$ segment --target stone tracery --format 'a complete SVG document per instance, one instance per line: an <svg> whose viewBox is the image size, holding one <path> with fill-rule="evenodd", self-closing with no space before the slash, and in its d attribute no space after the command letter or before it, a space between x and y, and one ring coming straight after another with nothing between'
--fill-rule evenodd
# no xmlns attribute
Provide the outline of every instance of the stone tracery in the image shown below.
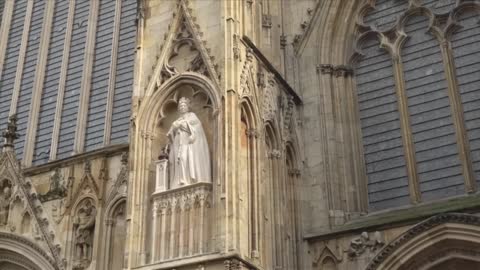
<svg viewBox="0 0 480 270"><path fill-rule="evenodd" d="M448 144L442 138L443 151L449 151L448 157L458 155L457 161L447 160L452 171L450 175L462 175L463 179L451 177L447 180L450 186L458 185L450 190L450 194L461 194L475 190L475 179L472 159L475 148L469 147L468 134L471 128L467 128L464 119L463 106L470 106L466 100L462 99L458 89L465 87L457 81L462 77L455 74L456 64L451 59L456 53L467 54L453 46L452 39L463 27L455 19L468 10L472 14L478 13L479 5L473 1L400 1L391 8L391 2L367 0L360 10L357 22L357 29L360 34L356 43L357 48L366 50L356 52L351 63L357 67L356 77L364 139L365 151L375 148L377 143L373 143L373 124L383 128L390 124L389 130L393 133L394 111L387 111L392 104L398 104L397 113L403 148L404 166L408 172L408 192L400 191L400 182L396 182L397 194L410 197L407 201L399 197L397 202L390 202L398 205L430 200L442 195L426 183L436 178L422 168L436 166L422 158L428 153L433 153L418 136L423 132L419 125L428 120L432 128L441 129L449 122L450 128L455 135ZM378 109L375 115L370 113L367 107L372 105L367 96L381 97L374 100L385 109L383 114L390 122L381 122L381 113ZM424 103L436 108L436 118L430 121L418 104L420 95ZM382 194L377 191L377 195L371 193L370 200L373 211L382 199L376 198ZM426 81L437 82L420 88L419 74ZM367 170L375 166L380 170L386 166L376 163L367 165ZM415 60L418 54L424 54L424 63L420 64ZM374 74L367 71L382 65L382 71ZM384 80L374 80L380 76L393 80L391 85ZM365 152L366 163L373 162L370 153ZM396 92L394 95L386 95L386 88ZM360 92L365 87L370 88L366 94ZM386 18L397 18L389 22L381 21ZM377 177L374 172L368 172L369 177ZM432 140L441 140L433 135L429 135ZM381 152L386 156L394 151L393 146L391 152ZM386 68L391 66L392 70L387 72Z"/></svg>

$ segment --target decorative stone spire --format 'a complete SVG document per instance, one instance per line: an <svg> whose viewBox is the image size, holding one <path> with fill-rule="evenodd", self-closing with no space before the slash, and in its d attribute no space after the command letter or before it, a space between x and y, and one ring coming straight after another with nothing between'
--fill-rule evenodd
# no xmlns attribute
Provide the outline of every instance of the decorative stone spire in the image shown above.
<svg viewBox="0 0 480 270"><path fill-rule="evenodd" d="M11 115L13 116L10 116L8 121L7 128L5 131L3 131L2 135L4 139L3 152L7 152L15 150L14 149L14 141L18 138L17 129L17 119L16 115Z"/></svg>

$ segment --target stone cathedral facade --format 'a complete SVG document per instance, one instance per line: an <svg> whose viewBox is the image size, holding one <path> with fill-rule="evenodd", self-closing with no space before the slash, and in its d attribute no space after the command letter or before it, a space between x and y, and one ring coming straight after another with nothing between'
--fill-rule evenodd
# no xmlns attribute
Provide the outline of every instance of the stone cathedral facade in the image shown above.
<svg viewBox="0 0 480 270"><path fill-rule="evenodd" d="M418 270L480 269L480 0L0 0L0 161L0 269L11 270L335 270Z"/></svg>

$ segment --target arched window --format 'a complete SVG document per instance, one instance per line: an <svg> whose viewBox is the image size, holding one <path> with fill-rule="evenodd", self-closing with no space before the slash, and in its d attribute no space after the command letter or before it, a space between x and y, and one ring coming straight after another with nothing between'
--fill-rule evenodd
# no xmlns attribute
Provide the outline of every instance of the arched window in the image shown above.
<svg viewBox="0 0 480 270"><path fill-rule="evenodd" d="M480 87L480 29L479 25L480 9L479 5L468 5L460 9L453 15L459 26L452 35L451 40L454 62L455 63L459 94L460 94L464 112L464 117L471 153L472 162L475 179L478 187L480 184L480 95L479 91Z"/></svg>
<svg viewBox="0 0 480 270"><path fill-rule="evenodd" d="M430 18L422 15L415 15L407 18L404 24L404 30L407 36L407 40L401 49L401 55L403 66L405 85L411 129L416 158L418 179L422 200L438 199L447 195L458 195L464 193L461 165L456 144L456 135L448 93L448 84L446 79L440 46L439 42L432 32L428 31Z"/></svg>
<svg viewBox="0 0 480 270"><path fill-rule="evenodd" d="M369 210L372 211L464 194L476 191L480 166L480 136L479 111L480 79L478 53L480 49L478 23L480 4L472 1L419 1L414 5L408 5L408 1L396 1L372 0L366 1L360 10L357 29L359 34L356 46L360 57L354 57L360 120L368 185Z"/></svg>
<svg viewBox="0 0 480 270"><path fill-rule="evenodd" d="M410 200L409 195L407 169L402 140L402 134L399 107L396 91L393 64L391 56L385 48L380 48L379 36L373 33L367 33L357 42L361 57L356 64L357 94L358 98L365 160L368 179L368 191L369 207L371 211L408 204Z"/></svg>
<svg viewBox="0 0 480 270"><path fill-rule="evenodd" d="M239 161L239 179L240 183L239 188L241 199L240 204L242 204L240 213L243 215L242 219L245 223L244 228L248 228L249 241L248 242L248 249L251 257L256 258L259 250L258 243L259 230L258 225L258 188L257 165L258 161L257 154L257 136L255 116L248 100L242 103L241 110L240 124Z"/></svg>

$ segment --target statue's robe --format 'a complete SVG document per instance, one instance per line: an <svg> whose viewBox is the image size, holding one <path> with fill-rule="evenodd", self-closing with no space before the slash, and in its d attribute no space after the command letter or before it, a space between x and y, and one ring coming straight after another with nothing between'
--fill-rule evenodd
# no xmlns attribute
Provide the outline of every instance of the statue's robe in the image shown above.
<svg viewBox="0 0 480 270"><path fill-rule="evenodd" d="M179 117L172 125L177 127L173 129L172 143L170 147L169 160L170 188L174 188L199 182L211 182L211 171L209 150L207 140L201 123L197 116L192 112L188 112Z"/></svg>

